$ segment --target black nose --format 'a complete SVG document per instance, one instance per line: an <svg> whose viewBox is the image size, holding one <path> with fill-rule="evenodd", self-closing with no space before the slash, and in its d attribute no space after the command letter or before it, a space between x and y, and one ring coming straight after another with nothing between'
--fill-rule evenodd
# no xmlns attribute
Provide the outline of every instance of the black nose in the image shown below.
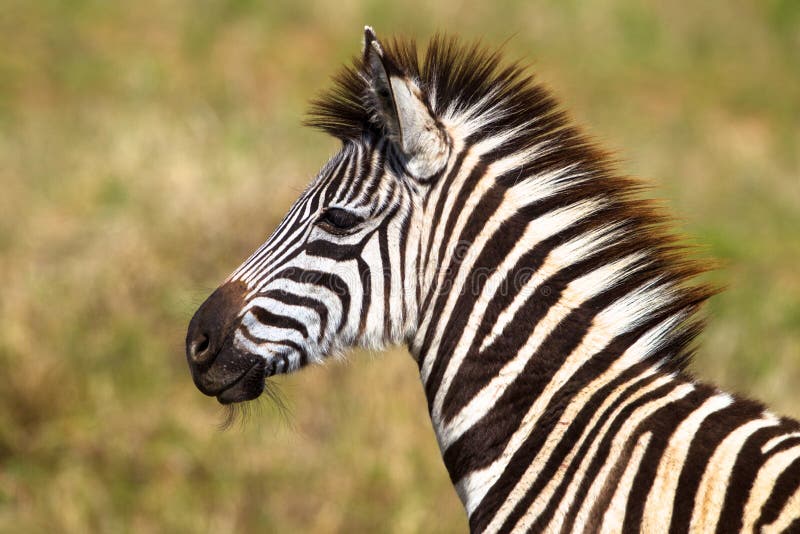
<svg viewBox="0 0 800 534"><path fill-rule="evenodd" d="M214 361L227 338L231 335L235 328L235 320L242 308L247 287L241 282L223 284L202 304L193 317L189 325L186 340L186 354L189 365L194 371L210 366Z"/></svg>

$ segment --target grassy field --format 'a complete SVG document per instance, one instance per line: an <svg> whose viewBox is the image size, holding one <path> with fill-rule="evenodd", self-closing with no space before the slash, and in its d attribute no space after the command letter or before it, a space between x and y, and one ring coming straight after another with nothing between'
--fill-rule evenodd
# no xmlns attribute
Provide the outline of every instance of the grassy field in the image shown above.
<svg viewBox="0 0 800 534"><path fill-rule="evenodd" d="M681 230L705 247L700 254L723 264L711 277L728 288L707 309L711 319L692 370L726 388L763 399L779 412L800 417L800 4L791 0L672 2L649 10L632 1L475 3L406 1L391 4L348 0L326 3L148 0L138 2L4 0L0 9L0 532L463 532L467 524L438 455L415 366L403 349L384 354L353 354L348 365L333 364L279 379L289 412L261 401L245 425L221 432L221 408L194 389L183 357L183 337L190 316L207 294L264 238L337 143L300 125L306 104L341 63L359 51L362 25L424 39L439 29L504 46L511 59L526 58L590 133L619 154L626 171L650 180L676 213Z"/></svg>

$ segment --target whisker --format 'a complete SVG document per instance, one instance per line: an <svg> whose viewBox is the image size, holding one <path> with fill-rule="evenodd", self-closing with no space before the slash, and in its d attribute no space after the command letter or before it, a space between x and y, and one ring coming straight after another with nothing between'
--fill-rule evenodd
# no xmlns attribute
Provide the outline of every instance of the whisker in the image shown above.
<svg viewBox="0 0 800 534"><path fill-rule="evenodd" d="M222 406L222 414L221 421L217 426L220 431L227 431L235 427L239 430L244 430L251 420L261 415L266 397L269 406L275 410L283 424L291 428L292 413L279 386L273 381L266 379L262 396L251 401L229 404Z"/></svg>

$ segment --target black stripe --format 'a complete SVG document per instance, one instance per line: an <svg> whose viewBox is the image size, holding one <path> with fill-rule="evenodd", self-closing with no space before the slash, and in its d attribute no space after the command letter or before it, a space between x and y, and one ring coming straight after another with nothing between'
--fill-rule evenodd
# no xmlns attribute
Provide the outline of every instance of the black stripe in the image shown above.
<svg viewBox="0 0 800 534"><path fill-rule="evenodd" d="M800 445L800 436L797 436L783 440L769 451L769 456L773 456L775 454L795 447ZM788 433L788 432L784 427L784 433Z"/></svg>
<svg viewBox="0 0 800 534"><path fill-rule="evenodd" d="M270 290L257 296L264 297L278 301L288 305L297 305L312 309L316 312L320 319L319 335L316 342L320 341L327 329L328 317L328 310L324 303L317 299L305 296L293 294L283 290Z"/></svg>
<svg viewBox="0 0 800 534"><path fill-rule="evenodd" d="M299 332L303 338L308 338L308 331L305 325L299 321L291 317L276 314L259 306L254 306L249 310L261 324L278 328L294 330Z"/></svg>
<svg viewBox="0 0 800 534"><path fill-rule="evenodd" d="M420 261L429 264L433 263L438 266L436 276L442 267L439 263L443 249L452 234L445 230L438 254L433 258L433 242L438 229L445 203L451 196L449 188L461 167L465 152L462 152L446 181L435 210L429 221L429 237L426 254ZM487 165L480 159L467 178L461 192L469 192L484 174ZM436 287L427 288L428 292L425 296L424 301L420 303L420 318L424 317L436 293ZM460 213L459 206L463 206L464 199L459 198L463 204L454 203L455 208L453 212ZM452 211L446 223L449 228L449 222L453 215Z"/></svg>
<svg viewBox="0 0 800 534"><path fill-rule="evenodd" d="M330 203L334 196L342 196L348 192L354 183L363 179L366 169L369 167L367 158L371 155L371 150L365 147L362 151L355 149L349 163L346 176L341 182L340 186L336 189L332 188L327 192L325 200L326 205Z"/></svg>
<svg viewBox="0 0 800 534"><path fill-rule="evenodd" d="M585 442L564 473L562 480L545 508L531 527L532 532L540 531L549 523L571 483L579 484L574 499L564 519L562 531L569 532L574 526L576 517L592 483L611 452L611 445L619 431L628 431L624 428L633 413L639 408L666 396L678 387L679 383L673 381L663 385L627 404L620 411L602 436L598 436L601 440L582 478L572 481L578 468L583 461L594 439ZM519 518L509 517L505 524L511 527Z"/></svg>
<svg viewBox="0 0 800 534"><path fill-rule="evenodd" d="M273 345L284 346L288 347L294 350L298 353L298 367L304 367L308 362L308 356L306 350L299 345L291 341L287 340L274 341L272 340L265 340L251 334L247 329L242 326L240 326L237 330L248 340L256 344L260 344L266 342L268 342ZM283 362L289 362L284 354L278 356Z"/></svg>
<svg viewBox="0 0 800 534"><path fill-rule="evenodd" d="M350 296L348 288L344 280L335 274L312 270L302 270L295 268L288 268L276 274L275 279L284 278L295 282L320 286L332 291L340 300L342 308L342 315L337 326L338 333L346 324L349 313L350 305Z"/></svg>
<svg viewBox="0 0 800 534"><path fill-rule="evenodd" d="M785 530L783 530L781 534L800 534L800 518L794 520Z"/></svg>
<svg viewBox="0 0 800 534"><path fill-rule="evenodd" d="M710 459L723 441L736 429L747 422L759 417L762 411L760 407L750 403L735 402L729 406L708 416L698 429L689 447L683 467L679 476L673 503L673 511L669 529L670 534L676 534L688 532L699 486Z"/></svg>
<svg viewBox="0 0 800 534"><path fill-rule="evenodd" d="M384 308L383 317L384 321L383 330L383 339L387 339L391 334L391 323L392 317L390 317L391 309L390 304L392 272L392 267L388 246L388 227L400 209L396 206L384 218L377 232L380 255L381 271L383 279L383 302Z"/></svg>
<svg viewBox="0 0 800 534"><path fill-rule="evenodd" d="M375 169L380 169L381 172L375 172L366 183L366 186L364 194L364 205L374 205L373 199L384 176L384 169L392 151L391 149L392 145L391 143L387 143L379 150L381 150L380 154L381 156ZM362 195L358 195L352 198L356 199ZM360 187L363 187L363 182Z"/></svg>
<svg viewBox="0 0 800 534"><path fill-rule="evenodd" d="M717 525L716 534L722 534L741 531L743 524L744 510L754 482L759 470L763 465L767 457L761 453L761 449L766 442L786 432L779 425L760 429L750 435L739 451L737 458L729 478L724 500Z"/></svg>
<svg viewBox="0 0 800 534"><path fill-rule="evenodd" d="M399 267L400 271L399 278L401 290L400 295L402 302L400 309L401 310L400 325L405 325L408 315L407 307L411 304L406 294L406 277L407 241L410 230L410 223L413 214L409 212L404 212L400 218L399 241L398 245L399 251L398 255L400 263ZM415 284L418 292L420 283L418 279Z"/></svg>
<svg viewBox="0 0 800 534"><path fill-rule="evenodd" d="M550 439L555 427L567 406L584 387L606 371L623 353L645 333L665 319L668 314L653 318L632 331L618 336L582 366L552 399L528 437L515 453L501 476L481 502L481 507L496 508L505 501L519 478L523 475L546 442ZM563 430L560 440L547 460L543 462L536 477L529 487L522 505L526 510L532 500L554 476L558 476L563 460L573 448L589 421L611 392L653 366L653 359L647 359L630 367L595 392L581 409L567 429ZM615 406L633 392L634 388L630 388L616 401ZM666 354L664 349L658 355Z"/></svg>
<svg viewBox="0 0 800 534"><path fill-rule="evenodd" d="M442 418L448 422L510 361L514 358L531 331L551 306L556 303L565 282L561 281L554 285L554 280L547 281L539 286L539 291L522 305L499 335L482 352L479 348L495 326L500 316L511 304L534 272L538 271L551 251L559 245L588 230L591 222L572 226L544 240L522 255L513 268L509 270L498 291L487 305L471 345L467 351L459 371L454 377L445 397L442 408Z"/></svg>
<svg viewBox="0 0 800 534"><path fill-rule="evenodd" d="M363 235L357 242L350 244L340 243L321 238L307 241L303 251L310 256L325 258L341 262L352 260L358 257L362 254L364 248L374 233L370 232Z"/></svg>
<svg viewBox="0 0 800 534"><path fill-rule="evenodd" d="M365 176L354 182L354 186L345 200L345 202L352 202L361 196L363 189L372 181L383 175L384 160L385 152L385 144L379 141L375 146L370 154L370 159L369 164L364 168L367 172ZM375 163L372 165L372 158L375 158Z"/></svg>
<svg viewBox="0 0 800 534"><path fill-rule="evenodd" d="M754 532L760 532L764 526L769 525L776 521L787 505L789 499L797 492L800 487L800 458L793 461L776 479L770 495L760 510L760 515L754 526Z"/></svg>
<svg viewBox="0 0 800 534"><path fill-rule="evenodd" d="M437 320L433 319L429 326L427 339L422 348L426 358L435 358L425 388L430 410L453 350L463 333L476 300L488 280L489 274L494 272L499 261L510 253L525 230L525 225L509 224L500 226L495 234L503 234L503 239L489 238L471 268L471 273L481 273L483 276L468 276L464 287L455 287L455 280L464 258L472 252L456 253L447 267L439 289L440 294L433 312L433 317L446 319L437 352L432 354L429 349L439 325ZM486 218L497 209L502 201L502 191L492 190L485 195L470 217L459 239L459 243L470 243L470 247L482 229ZM453 290L460 293L449 316L444 317L444 308Z"/></svg>
<svg viewBox="0 0 800 534"><path fill-rule="evenodd" d="M596 315L616 300L638 287L645 273L638 272L621 279L614 285L585 301L570 311L553 329L526 363L516 380L507 387L492 409L475 425L451 445L444 453L444 458L454 481L460 480L467 472L490 465L505 448L508 440L519 425L524 415L561 365L564 357L572 352L582 340ZM558 300L563 290L570 281L591 270L593 264L602 263L603 258L591 257L563 269L544 283L542 287L550 288L550 294L537 294L530 297L525 306L526 310L519 313L520 321L516 328L523 332L535 325ZM517 354L526 339L514 336L509 340L498 338L498 343L493 347L492 354ZM486 359L491 358L488 348L485 354ZM490 442L480 436L492 436ZM530 321L532 315L537 322Z"/></svg>
<svg viewBox="0 0 800 534"><path fill-rule="evenodd" d="M258 261L251 275L256 273L263 268L266 261L271 261L272 263L268 272L264 272L254 278L253 285L258 285L274 279L275 277L269 278L273 273L297 254L298 247L305 241L308 235L308 230L302 226L305 220L301 218L296 224L295 228L291 232L292 236L288 241L285 237L280 243L283 247L283 252L278 256L272 257L276 250L272 250Z"/></svg>
<svg viewBox="0 0 800 534"><path fill-rule="evenodd" d="M362 286L362 298L359 323L358 331L356 335L358 339L365 334L366 322L369 312L372 299L372 282L370 268L366 261L360 255L356 259L358 267L359 278Z"/></svg>
<svg viewBox="0 0 800 534"><path fill-rule="evenodd" d="M651 436L649 443L640 463L629 492L623 525L623 532L638 533L641 528L646 498L655 478L660 462L672 436L679 425L694 412L708 399L716 393L710 386L696 385L696 389L686 396L661 408L646 418L631 435L626 445L626 450L617 461L617 472L615 478L609 475L600 499L594 504L594 514L590 515L591 519L602 520L603 514L612 497L626 466L627 460L633 452L636 443L641 436L649 432Z"/></svg>
<svg viewBox="0 0 800 534"><path fill-rule="evenodd" d="M598 389L580 410L574 419L564 431L558 443L527 491L525 498L529 504L534 496L551 480L571 450L577 445L580 438L587 430L587 426L607 397L614 391L641 374L653 364L643 362L625 371L604 386ZM529 465L531 460L540 451L542 443L535 442L546 437L532 431L530 437L514 455L503 473L493 485L473 512L472 518L476 524L485 527L502 504L507 500L510 493ZM595 431L605 422L605 418L637 391L653 381L657 376L651 375L628 384L615 401L607 407L596 423Z"/></svg>

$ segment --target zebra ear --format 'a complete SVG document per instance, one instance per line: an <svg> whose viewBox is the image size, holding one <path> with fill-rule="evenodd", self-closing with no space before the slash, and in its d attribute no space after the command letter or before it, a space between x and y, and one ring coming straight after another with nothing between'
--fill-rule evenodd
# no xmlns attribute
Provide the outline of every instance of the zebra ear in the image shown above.
<svg viewBox="0 0 800 534"><path fill-rule="evenodd" d="M446 136L424 99L422 91L416 83L405 75L384 52L372 28L368 26L365 29L364 63L368 75L370 104L376 111L377 119L384 128L387 134L406 157L406 167L413 176L420 180L429 179L445 167L449 153L449 144Z"/></svg>

